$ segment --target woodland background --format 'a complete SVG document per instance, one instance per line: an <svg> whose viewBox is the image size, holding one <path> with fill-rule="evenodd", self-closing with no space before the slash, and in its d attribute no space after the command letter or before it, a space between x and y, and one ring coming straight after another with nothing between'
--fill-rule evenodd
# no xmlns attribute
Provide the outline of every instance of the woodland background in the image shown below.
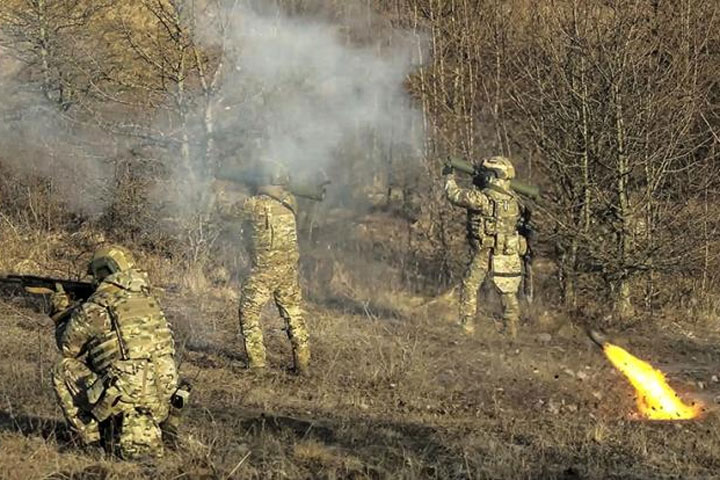
<svg viewBox="0 0 720 480"><path fill-rule="evenodd" d="M394 259L408 288L439 290L456 281L462 260L461 215L442 200L440 166L449 154L476 160L495 153L513 157L522 178L542 185L544 193L534 215L539 231L539 256L552 262L555 280L547 285L552 302L574 308L588 300L612 300L619 319L688 301L714 304L718 270L717 231L720 32L715 1L510 1L424 0L348 2L292 1L256 2L256 8L281 11L290 16L338 23L348 45L373 46L380 54L395 41L415 42L418 58L406 82L410 106L421 113L409 127L421 137L420 151L375 149L372 131L360 142L334 153L342 162L329 172L337 193L317 211L314 222L338 208L357 212L386 207L407 223L406 244ZM211 177L228 159L243 164L254 160L249 146L237 144L222 107L221 85L235 67L229 39L230 17L239 3L218 0L164 1L5 0L0 11L2 56L6 58L4 99L2 210L5 223L15 231L48 233L87 226L122 241L170 256L182 266L204 276L217 267L219 226L213 213ZM172 210L154 194L159 183L197 201L191 209ZM250 118L262 108L243 97L230 114ZM14 126L29 121L41 134L29 138ZM100 187L84 181L88 170L107 181ZM201 40L198 30L216 35L211 42Z"/></svg>
<svg viewBox="0 0 720 480"><path fill-rule="evenodd" d="M545 195L536 210L541 255L557 266L557 298L568 306L577 306L579 299L612 298L619 316L656 309L670 302L706 301L717 283L718 176L720 32L715 1L465 1L399 0L356 3L305 1L260 2L266 8L342 23L348 44L372 45L381 52L401 32L417 42L419 64L406 81L409 99L421 112L422 152L373 151L372 131L365 146L336 152L344 168L329 174L342 193L321 208L326 212L337 206L357 210L368 204L391 207L406 219L410 237L399 261L409 287L418 287L418 277L435 276L427 285L446 285L456 280L458 250L449 238L457 235L461 216L442 201L440 166L448 154L475 160L495 153L513 157L521 177L542 185ZM188 268L213 263L216 227L205 183L228 158L249 162L218 113L220 85L233 65L225 42L228 18L238 2L206 1L98 1L6 0L1 10L3 54L19 61L2 75L19 86L3 102L5 133L11 135L18 116L54 117L52 131L42 136L44 144L4 141L2 212L12 228L47 232L87 223L119 240L167 252ZM157 227L169 212L150 195L156 183L170 181L183 190L204 205L183 216L172 235ZM109 180L103 192L87 192L92 186L56 178L90 165ZM101 213L67 207L68 187L76 203L85 193L106 203ZM42 166L19 172L11 167L25 157L43 157ZM199 22L218 35L214 44L198 40ZM236 116L255 115L254 105L233 109ZM28 91L42 93L42 101L22 101Z"/></svg>

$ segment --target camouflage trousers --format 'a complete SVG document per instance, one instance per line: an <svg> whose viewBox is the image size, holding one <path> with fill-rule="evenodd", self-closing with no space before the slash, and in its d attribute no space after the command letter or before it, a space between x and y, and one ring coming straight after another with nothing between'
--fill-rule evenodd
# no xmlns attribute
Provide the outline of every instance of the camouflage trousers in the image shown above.
<svg viewBox="0 0 720 480"><path fill-rule="evenodd" d="M503 310L503 319L505 327L513 338L517 335L517 326L520 314L520 308L517 296L521 278L520 273L520 255L508 256L494 256L490 248L471 248L471 256L461 283L459 309L461 326L466 333L470 334L474 333L474 326L477 307L477 294L489 272L493 271L491 277L496 290L499 294Z"/></svg>
<svg viewBox="0 0 720 480"><path fill-rule="evenodd" d="M78 434L83 442L89 444L101 439L100 424L119 425L118 452L123 459L133 459L163 456L163 446L160 423L168 417L169 400L177 385L174 361L171 356L159 358L156 362L142 361L117 362L117 368L112 368L112 382L108 382L108 375L101 376L92 371L80 360L72 358L64 358L54 367L52 378L54 389L65 418L72 430Z"/></svg>
<svg viewBox="0 0 720 480"><path fill-rule="evenodd" d="M243 286L239 312L240 325L249 366L253 368L262 368L266 366L266 355L260 318L262 310L272 297L281 316L285 320L287 333L292 346L294 366L301 374L307 370L310 360L309 337L303 316L302 307L302 295L299 283L297 265L282 265L264 268L255 268Z"/></svg>

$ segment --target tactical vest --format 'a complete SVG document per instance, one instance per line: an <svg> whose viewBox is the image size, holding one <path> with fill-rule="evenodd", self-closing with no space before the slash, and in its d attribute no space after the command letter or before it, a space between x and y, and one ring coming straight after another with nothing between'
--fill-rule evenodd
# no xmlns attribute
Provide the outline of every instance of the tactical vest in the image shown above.
<svg viewBox="0 0 720 480"><path fill-rule="evenodd" d="M127 360L152 360L157 357L175 354L173 335L165 316L154 297L150 294L147 284L142 276L131 271L116 274L109 277L102 283L108 283L105 289L99 288L98 293L89 300L105 308L110 318L111 328L102 336L97 338L89 350L88 358L95 372L102 372L118 361Z"/></svg>
<svg viewBox="0 0 720 480"><path fill-rule="evenodd" d="M489 200L488 209L481 211L468 209L467 232L472 245L478 248L491 248L494 254L503 255L523 254L523 248L517 229L518 221L521 213L519 201L513 196L490 189L484 189L483 192Z"/></svg>
<svg viewBox="0 0 720 480"><path fill-rule="evenodd" d="M254 265L264 265L278 263L297 263L299 256L295 214L296 206L294 196L287 194L280 197L264 193L250 198L245 205L245 213L249 226L250 241Z"/></svg>

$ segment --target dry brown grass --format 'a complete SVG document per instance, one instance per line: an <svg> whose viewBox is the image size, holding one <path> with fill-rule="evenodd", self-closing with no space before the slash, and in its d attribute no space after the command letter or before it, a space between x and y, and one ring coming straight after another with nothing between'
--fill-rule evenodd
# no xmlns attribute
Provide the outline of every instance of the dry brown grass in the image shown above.
<svg viewBox="0 0 720 480"><path fill-rule="evenodd" d="M267 377L254 377L247 372L237 332L235 284L193 291L171 277L172 265L160 258L142 257L164 280L163 302L177 329L182 374L195 382L192 408L189 412L184 432L200 443L172 453L155 466L139 466L75 448L64 427L49 384L48 370L57 357L49 321L41 312L43 303L22 298L6 299L0 306L0 478L108 479L403 478L497 478L520 479L557 478L714 478L720 464L719 417L711 410L701 421L669 424L629 420L634 404L630 388L580 332L540 303L530 311L537 323L525 325L518 343L510 345L489 319L498 313L491 294L476 339L461 336L453 324L455 304L452 294L434 301L395 288L393 272L377 261L307 258L316 266L306 271L308 321L312 335L314 361L312 377L302 380L289 374L290 352L282 322L270 307L265 313L265 328L271 368ZM700 396L711 407L720 388L712 379L720 354L715 345L717 334L698 325L677 329L669 321L662 330L639 326L619 340L636 354L666 368L672 383L682 392ZM55 266L58 273L75 265L65 237L25 251ZM7 247L4 264L13 267L24 258L20 248Z"/></svg>

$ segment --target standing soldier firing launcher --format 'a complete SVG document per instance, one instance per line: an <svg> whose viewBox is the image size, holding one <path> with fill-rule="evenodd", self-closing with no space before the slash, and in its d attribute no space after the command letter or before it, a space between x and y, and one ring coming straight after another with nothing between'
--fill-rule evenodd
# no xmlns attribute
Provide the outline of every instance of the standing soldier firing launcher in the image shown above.
<svg viewBox="0 0 720 480"><path fill-rule="evenodd" d="M240 325L250 368L261 370L266 367L266 355L260 318L262 310L272 297L285 323L292 348L295 372L304 376L308 373L310 354L307 331L302 310L302 298L298 273L299 251L296 224L297 201L287 189L290 179L286 169L278 164L267 162L264 169L252 186L252 195L244 201L240 210L251 254L252 270L243 285L239 312Z"/></svg>
<svg viewBox="0 0 720 480"><path fill-rule="evenodd" d="M119 454L126 459L140 459L163 456L160 423L175 435L179 416L176 400L186 400L188 392L178 389L178 379L174 357L175 352L173 335L158 302L151 294L147 275L136 268L131 254L121 246L100 248L94 254L88 270L98 288L83 304L72 306L68 297L62 289L52 296L52 316L56 322L56 340L63 357L53 371L53 385L64 415L72 430L88 445L101 440L101 426L111 423L119 426Z"/></svg>
<svg viewBox="0 0 720 480"><path fill-rule="evenodd" d="M515 176L514 167L506 157L497 156L485 160L482 165L482 178L475 178L473 189L459 188L454 177L454 168L447 164L442 172L446 177L445 190L448 200L454 205L467 209L467 237L470 245L471 257L461 283L459 311L461 327L469 335L474 333L474 319L476 312L478 290L488 273L501 297L505 328L514 339L517 335L520 310L517 294L522 278L522 257L527 251L526 239L519 234L518 227L522 208L516 195L512 192L510 182Z"/></svg>

